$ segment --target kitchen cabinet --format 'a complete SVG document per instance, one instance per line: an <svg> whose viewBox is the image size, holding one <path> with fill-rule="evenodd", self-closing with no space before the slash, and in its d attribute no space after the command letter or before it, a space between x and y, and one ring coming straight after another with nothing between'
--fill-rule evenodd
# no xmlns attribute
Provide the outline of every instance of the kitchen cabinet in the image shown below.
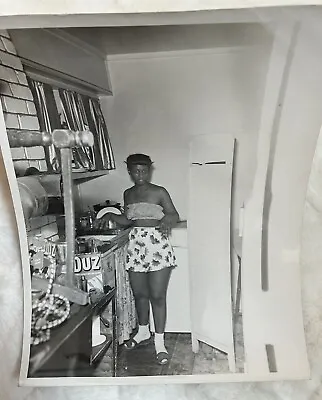
<svg viewBox="0 0 322 400"><path fill-rule="evenodd" d="M167 315L166 332L191 333L190 303L189 288L188 249L183 247L174 247L174 250L177 260L178 267L173 270L171 276L169 283L167 299Z"/></svg>
<svg viewBox="0 0 322 400"><path fill-rule="evenodd" d="M72 305L70 317L65 323L52 330L50 340L37 346L32 346L31 351L28 377L55 377L78 376L92 376L97 365L108 349L112 346L112 364L111 368L113 376L116 376L117 364L117 347L129 338L136 325L136 315L134 299L130 286L128 275L125 270L125 255L127 243L127 231L124 231L98 248L101 259L101 269L104 287L108 294L101 293L97 299L92 298L91 303L84 306ZM96 346L92 346L92 341L96 339L93 335L97 334L93 328L93 322L98 316L109 329L104 342ZM40 281L38 284L47 284Z"/></svg>
<svg viewBox="0 0 322 400"><path fill-rule="evenodd" d="M120 345L129 340L132 333L136 327L137 319L134 298L130 284L128 274L125 268L125 259L128 240L128 230L125 230L116 235L105 235L105 239L106 243L98 248L101 253L101 264L104 286L116 287L116 308L117 320L118 344ZM99 239L103 239L103 235L91 235Z"/></svg>
<svg viewBox="0 0 322 400"><path fill-rule="evenodd" d="M165 332L187 333L191 333L190 297L190 284L188 258L187 229L187 222L181 222L173 230L170 239L177 261L177 267L172 271L167 292L167 320L165 330ZM150 326L152 333L154 330L154 323L153 318L152 309L150 306Z"/></svg>
<svg viewBox="0 0 322 400"><path fill-rule="evenodd" d="M11 29L10 35L19 57L26 66L25 70L38 74L49 82L58 81L64 83L68 87L80 87L84 90L98 91L102 94L111 94L111 90L106 71L106 67L103 59L98 56L95 52L83 42L81 47L76 39L61 29Z"/></svg>
<svg viewBox="0 0 322 400"><path fill-rule="evenodd" d="M102 254L101 258L102 278L104 286L110 286L111 288L115 288L116 286L116 273L115 256L114 252L112 252L108 251L108 252Z"/></svg>
<svg viewBox="0 0 322 400"><path fill-rule="evenodd" d="M234 138L229 135L203 135L193 138L190 144L189 193L188 231L190 282L191 314L193 351L198 353L199 341L203 342L227 354L231 372L235 372L235 359L233 333L231 282L230 240L231 232L231 195L234 142Z"/></svg>
<svg viewBox="0 0 322 400"><path fill-rule="evenodd" d="M172 270L167 293L167 319L165 328L165 332L190 333L191 331L190 303L189 290L189 280L188 257L188 249L181 247L174 247L174 250L177 260L178 267ZM150 331L155 332L152 308L150 304Z"/></svg>

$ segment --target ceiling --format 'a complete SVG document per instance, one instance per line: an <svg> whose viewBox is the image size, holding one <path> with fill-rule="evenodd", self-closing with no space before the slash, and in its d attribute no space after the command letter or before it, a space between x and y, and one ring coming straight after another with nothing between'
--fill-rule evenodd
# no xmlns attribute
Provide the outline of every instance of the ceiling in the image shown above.
<svg viewBox="0 0 322 400"><path fill-rule="evenodd" d="M262 44L266 41L270 41L270 36L262 25L255 23L230 23L228 24L177 25L169 26L148 26L85 28L63 28L64 32L74 36L92 46L106 55L140 53L169 51L193 49L205 49L225 47L235 47L249 45Z"/></svg>

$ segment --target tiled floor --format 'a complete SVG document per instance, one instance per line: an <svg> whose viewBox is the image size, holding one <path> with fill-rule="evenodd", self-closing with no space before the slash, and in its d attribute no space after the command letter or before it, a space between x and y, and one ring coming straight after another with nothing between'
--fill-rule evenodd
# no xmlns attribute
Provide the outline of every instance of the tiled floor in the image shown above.
<svg viewBox="0 0 322 400"><path fill-rule="evenodd" d="M228 362L227 355L220 352L204 343L200 343L200 351L196 354L193 353L191 347L191 335L182 333L166 333L165 338L166 346L169 353L170 362L165 366L158 365L155 359L155 354L153 340L147 345L128 351L125 350L123 346L119 346L117 376L121 377L140 376L173 375L187 375L229 373ZM244 358L242 331L242 318L238 316L235 327L236 372L243 372ZM112 376L111 369L111 351L109 350L97 367L95 371L95 376Z"/></svg>

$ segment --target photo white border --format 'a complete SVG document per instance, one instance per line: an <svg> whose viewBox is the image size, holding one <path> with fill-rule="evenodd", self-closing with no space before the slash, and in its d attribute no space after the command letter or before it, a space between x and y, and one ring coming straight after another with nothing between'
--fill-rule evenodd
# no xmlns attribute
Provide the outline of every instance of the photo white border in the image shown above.
<svg viewBox="0 0 322 400"><path fill-rule="evenodd" d="M2 133L0 136L0 144L3 161L5 167L13 205L17 226L21 259L23 291L23 330L22 353L22 358L19 379L27 377L29 362L31 334L31 279L29 267L29 257L27 233L24 218L23 210L16 176L8 140L7 138L5 122L1 103L0 106L0 132ZM29 307L25 306L29 303Z"/></svg>
<svg viewBox="0 0 322 400"><path fill-rule="evenodd" d="M287 380L298 380L309 379L309 377L284 376L278 373L275 373L268 376L253 376L249 377L248 373L236 374L231 373L223 374L205 375L173 376L148 377L106 378L88 377L90 378L75 378L71 377L65 378L26 378L29 364L29 350L30 334L30 329L26 331L26 327L30 328L31 314L26 312L26 304L31 303L31 283L29 269L22 268L24 287L24 324L22 358L22 365L19 382L21 386L76 386L99 385L117 385L150 384L195 383L234 382L274 381ZM18 187L14 170L9 146L6 135L1 135L0 142L5 166L13 202L16 218L19 236L19 241L22 261L22 265L29 265L29 261L27 245L27 237L20 198ZM0 112L0 131L6 131L2 112ZM42 22L36 18L32 23L41 27ZM322 2L301 2L301 4L322 4ZM288 2L288 4L294 4L293 0ZM7 27L10 29L10 22ZM32 15L29 19L32 20Z"/></svg>

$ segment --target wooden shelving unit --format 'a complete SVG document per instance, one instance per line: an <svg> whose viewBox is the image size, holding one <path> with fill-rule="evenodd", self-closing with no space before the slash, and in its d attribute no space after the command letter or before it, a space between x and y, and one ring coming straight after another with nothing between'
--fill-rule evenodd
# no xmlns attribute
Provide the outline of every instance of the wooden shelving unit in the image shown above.
<svg viewBox="0 0 322 400"><path fill-rule="evenodd" d="M94 171L72 172L72 179L78 183L80 183L97 178L103 176L108 175L110 171L111 170L96 170L98 171ZM35 175L42 178L49 177L57 177L57 179L60 179L61 174L59 173L49 172L46 172L42 173L38 174L40 175Z"/></svg>
<svg viewBox="0 0 322 400"><path fill-rule="evenodd" d="M79 183L85 182L99 177L104 176L109 174L109 170L100 170L96 171L78 172L73 172L72 175L73 180L78 182Z"/></svg>
<svg viewBox="0 0 322 400"><path fill-rule="evenodd" d="M117 327L116 304L116 288L114 288L108 293L103 295L93 304L89 304L85 306L72 305L70 317L60 326L52 330L51 337L49 341L36 346L32 346L30 352L30 359L28 375L30 378L37 377L56 377L79 376L86 376L90 375L92 370L111 345L113 345L113 376L116 376L117 345ZM92 348L91 339L92 320L93 316L101 314L112 301L112 334L102 345Z"/></svg>

